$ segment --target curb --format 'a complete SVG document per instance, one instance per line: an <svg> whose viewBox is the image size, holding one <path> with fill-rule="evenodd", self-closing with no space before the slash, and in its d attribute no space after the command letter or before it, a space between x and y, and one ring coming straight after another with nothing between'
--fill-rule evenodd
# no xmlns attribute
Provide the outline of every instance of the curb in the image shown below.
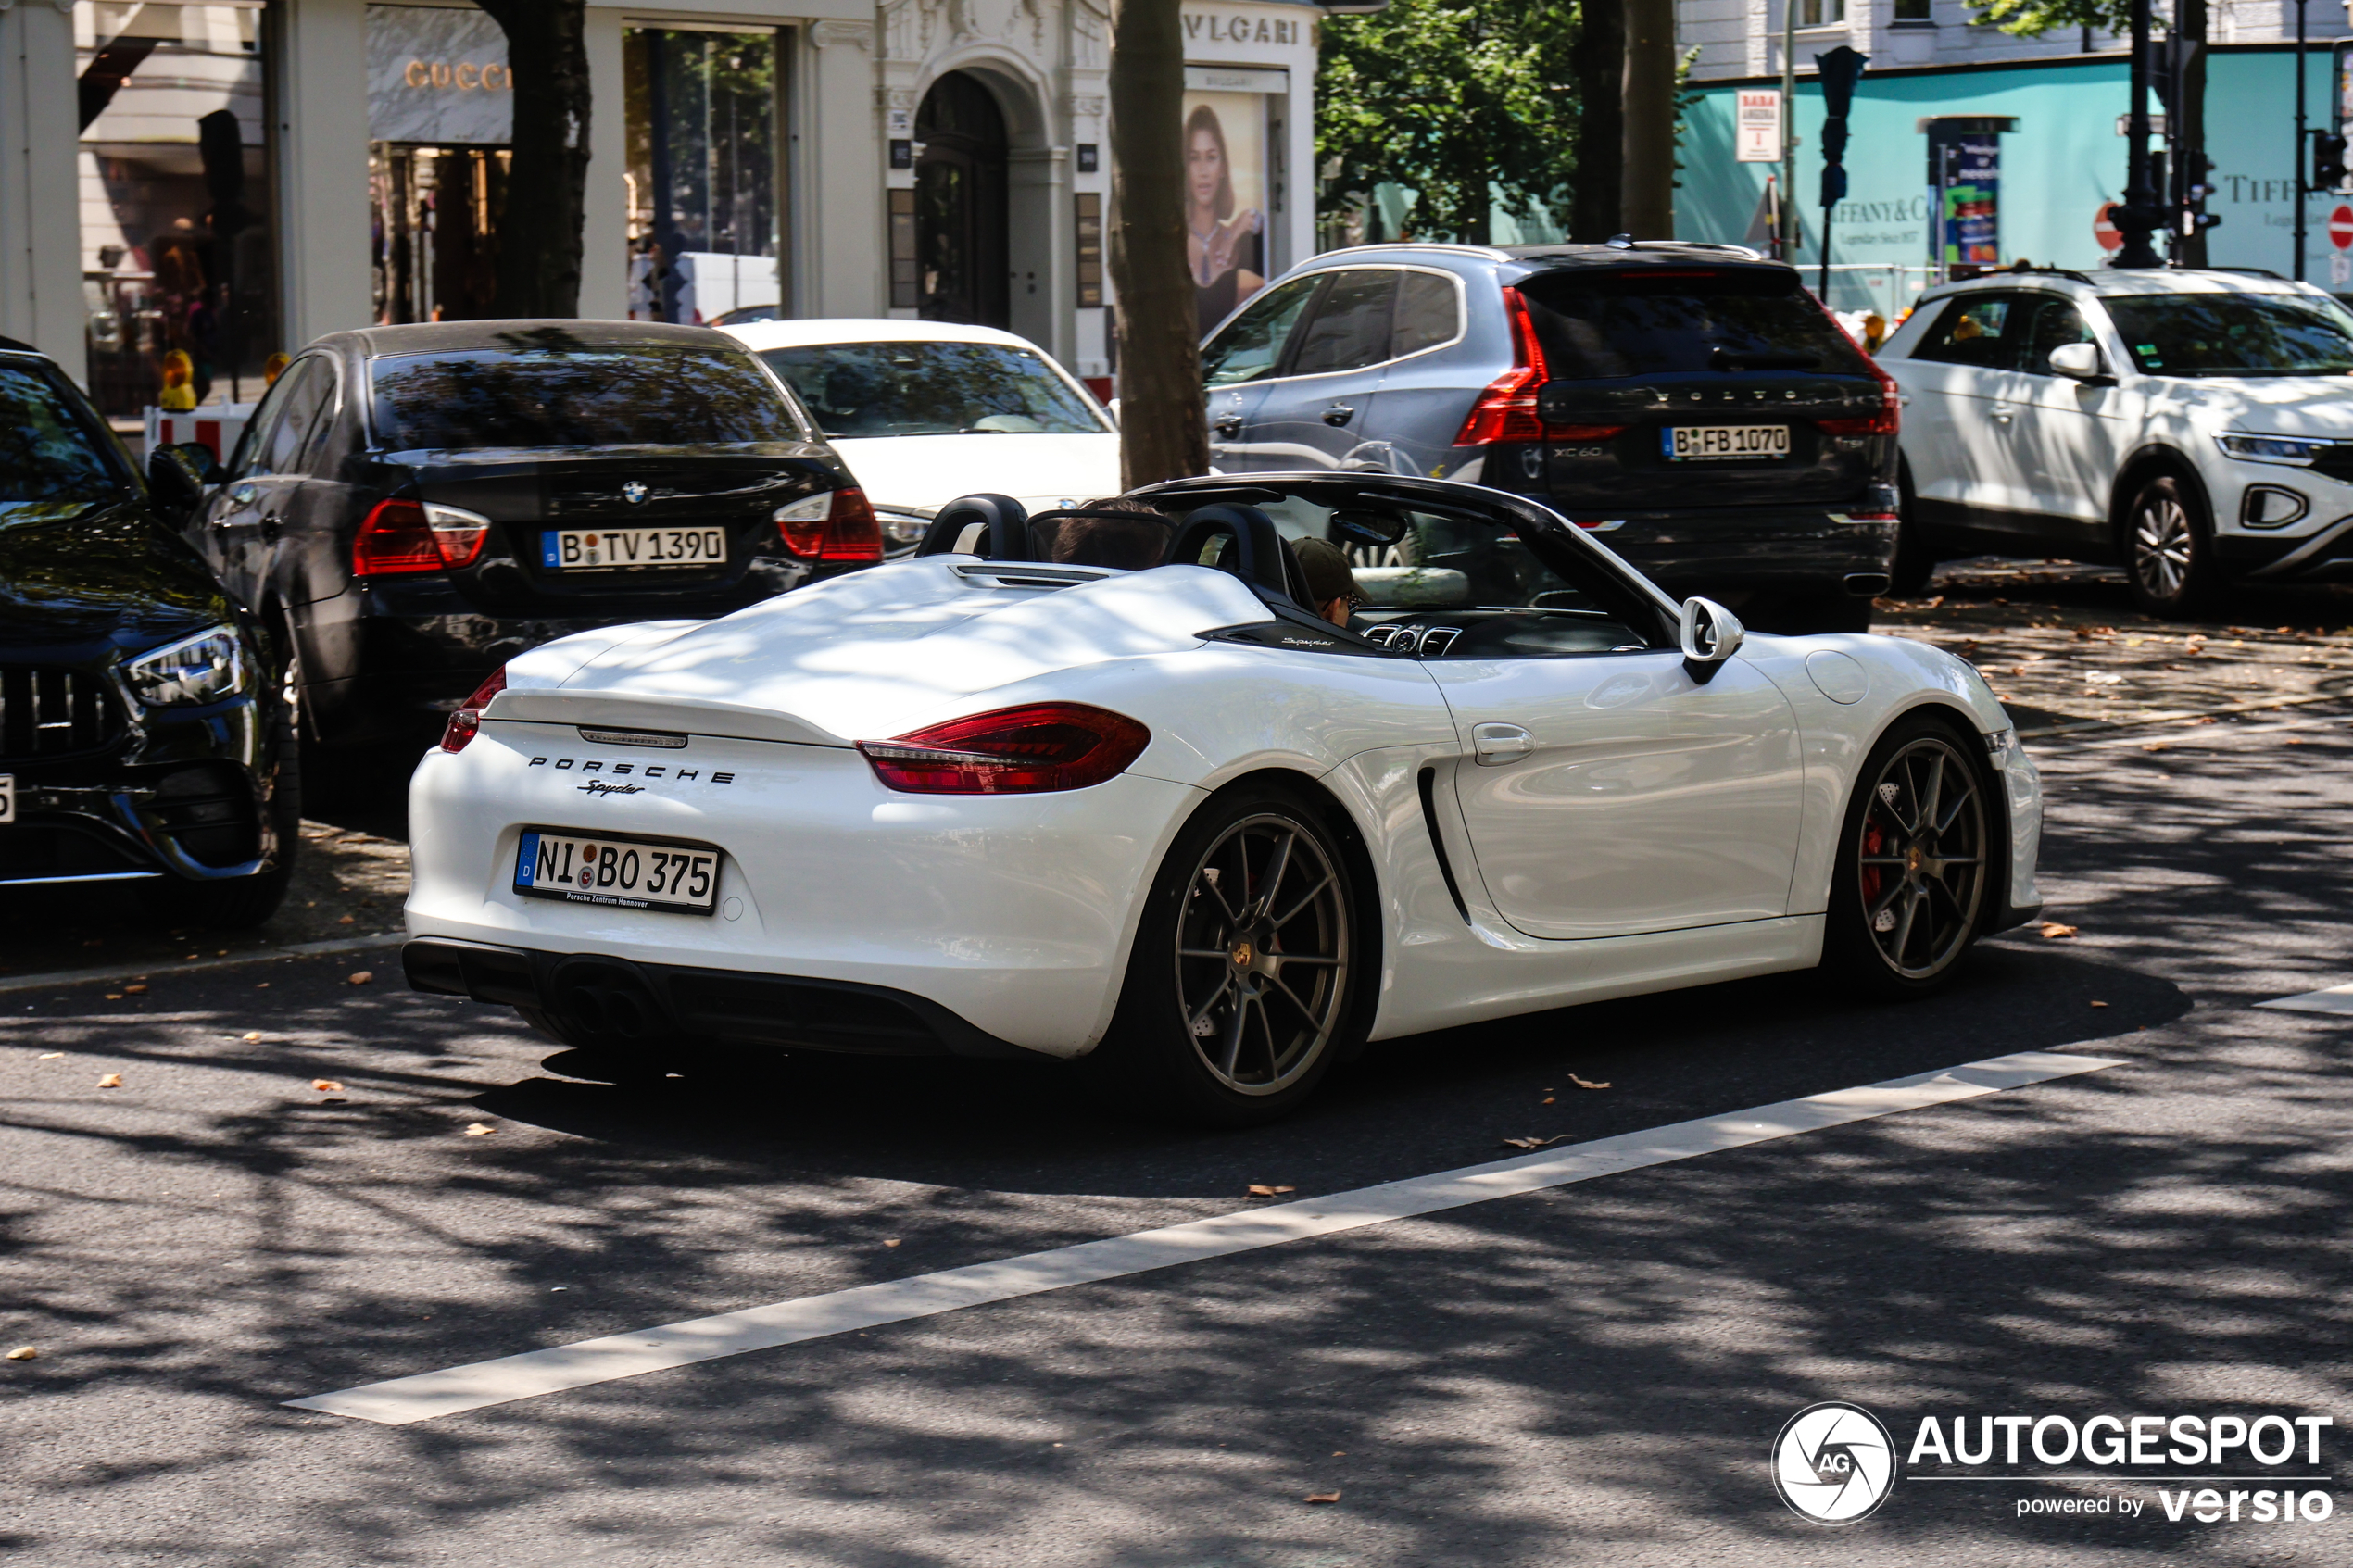
<svg viewBox="0 0 2353 1568"><path fill-rule="evenodd" d="M355 952L398 946L408 940L404 933L384 933L374 935L331 939L208 960L156 965L127 965L17 976L0 976L0 994L120 980L144 979L231 968L280 960Z"/></svg>

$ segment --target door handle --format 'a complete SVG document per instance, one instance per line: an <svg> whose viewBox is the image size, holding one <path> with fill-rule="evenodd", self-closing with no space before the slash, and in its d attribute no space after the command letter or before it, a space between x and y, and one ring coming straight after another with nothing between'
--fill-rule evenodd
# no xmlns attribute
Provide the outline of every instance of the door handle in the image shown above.
<svg viewBox="0 0 2353 1568"><path fill-rule="evenodd" d="M2011 422L2016 409L2012 406L1997 403L1994 405L1992 416L1994 420L2006 424Z"/></svg>
<svg viewBox="0 0 2353 1568"><path fill-rule="evenodd" d="M1472 732L1476 762L1481 766L1502 766L1535 751L1536 743L1532 734L1519 725L1502 722L1484 722L1474 725Z"/></svg>
<svg viewBox="0 0 2353 1568"><path fill-rule="evenodd" d="M1218 435L1230 440L1239 437L1244 422L1239 415L1228 414L1218 417L1212 421L1212 427Z"/></svg>
<svg viewBox="0 0 2353 1568"><path fill-rule="evenodd" d="M1321 417L1327 424L1336 426L1345 425L1353 416L1354 410L1351 405L1336 404L1325 409Z"/></svg>

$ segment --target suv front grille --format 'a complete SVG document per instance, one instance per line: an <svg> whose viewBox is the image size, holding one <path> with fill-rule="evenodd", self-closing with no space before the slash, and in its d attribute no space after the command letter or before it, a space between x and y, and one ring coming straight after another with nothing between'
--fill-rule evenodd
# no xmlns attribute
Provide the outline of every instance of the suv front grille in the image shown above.
<svg viewBox="0 0 2353 1568"><path fill-rule="evenodd" d="M27 759L63 757L100 749L113 741L121 731L120 715L101 677L75 670L0 666L0 759Z"/></svg>

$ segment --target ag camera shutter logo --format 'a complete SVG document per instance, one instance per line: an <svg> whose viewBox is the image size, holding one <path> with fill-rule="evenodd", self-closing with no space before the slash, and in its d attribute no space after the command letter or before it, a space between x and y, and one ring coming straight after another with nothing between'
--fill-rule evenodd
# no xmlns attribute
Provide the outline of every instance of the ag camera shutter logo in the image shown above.
<svg viewBox="0 0 2353 1568"><path fill-rule="evenodd" d="M1803 1409L1782 1427L1772 1447L1772 1469L1776 1487L1784 1503L1807 1522L1828 1526L1848 1525L1869 1516L1883 1503L1896 1477L1895 1446L1886 1427L1873 1415L1857 1406L1841 1401L1825 1401Z"/></svg>

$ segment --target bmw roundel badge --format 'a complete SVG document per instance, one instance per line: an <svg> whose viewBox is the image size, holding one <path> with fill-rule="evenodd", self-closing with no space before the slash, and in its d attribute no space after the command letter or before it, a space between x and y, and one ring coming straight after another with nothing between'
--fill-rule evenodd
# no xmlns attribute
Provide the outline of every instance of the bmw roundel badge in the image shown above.
<svg viewBox="0 0 2353 1568"><path fill-rule="evenodd" d="M628 503L634 505L643 505L648 496L648 488L643 482L633 480L624 483L621 488L622 495Z"/></svg>

